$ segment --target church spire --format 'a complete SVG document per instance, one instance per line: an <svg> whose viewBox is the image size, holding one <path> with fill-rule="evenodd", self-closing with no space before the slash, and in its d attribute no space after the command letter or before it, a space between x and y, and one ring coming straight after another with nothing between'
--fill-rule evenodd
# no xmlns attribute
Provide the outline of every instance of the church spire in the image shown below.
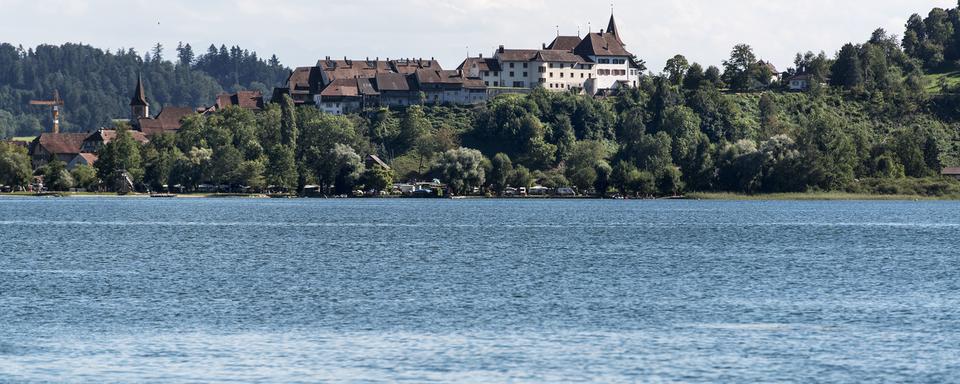
<svg viewBox="0 0 960 384"><path fill-rule="evenodd" d="M134 126L137 126L137 121L142 118L149 118L149 104L145 96L145 92L142 79L142 75L138 73L138 79L135 91L130 103L131 111L131 119L134 123Z"/></svg>
<svg viewBox="0 0 960 384"><path fill-rule="evenodd" d="M142 75L138 73L138 79L134 94L131 100L130 106L147 106L148 104L145 95L142 79Z"/></svg>

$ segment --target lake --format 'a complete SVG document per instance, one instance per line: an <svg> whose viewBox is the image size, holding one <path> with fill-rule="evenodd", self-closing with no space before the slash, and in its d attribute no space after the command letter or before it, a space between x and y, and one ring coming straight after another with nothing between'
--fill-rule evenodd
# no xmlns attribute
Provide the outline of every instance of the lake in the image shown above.
<svg viewBox="0 0 960 384"><path fill-rule="evenodd" d="M299 200L74 198L56 199L0 198L0 382L506 382L946 382L960 377L960 202L786 202L535 200Z"/></svg>

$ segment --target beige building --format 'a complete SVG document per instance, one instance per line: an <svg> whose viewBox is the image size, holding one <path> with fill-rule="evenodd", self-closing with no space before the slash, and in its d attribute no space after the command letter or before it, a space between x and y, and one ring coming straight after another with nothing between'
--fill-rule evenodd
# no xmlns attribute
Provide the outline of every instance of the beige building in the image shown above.
<svg viewBox="0 0 960 384"><path fill-rule="evenodd" d="M458 69L467 75L481 80L493 90L500 89L528 90L540 86L548 90L581 92L592 95L624 87L637 87L640 74L631 54L626 49L612 14L607 31L602 30L597 33L590 33L584 37L572 36L559 36L549 45L544 44L542 49L510 49L500 46L491 58L477 57L467 58Z"/></svg>

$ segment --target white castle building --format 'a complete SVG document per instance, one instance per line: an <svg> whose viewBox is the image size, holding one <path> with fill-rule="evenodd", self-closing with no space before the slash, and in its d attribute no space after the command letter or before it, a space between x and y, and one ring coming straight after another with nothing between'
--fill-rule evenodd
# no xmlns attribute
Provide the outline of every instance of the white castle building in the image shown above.
<svg viewBox="0 0 960 384"><path fill-rule="evenodd" d="M501 45L491 57L485 58L481 56L467 58L458 68L466 77L481 79L487 87L507 91L511 89L530 89L540 86L553 91L575 91L593 95L627 87L637 87L640 74L633 55L626 49L612 14L607 29L596 33L588 33L585 37L573 36L557 36L551 44L538 49L508 49Z"/></svg>

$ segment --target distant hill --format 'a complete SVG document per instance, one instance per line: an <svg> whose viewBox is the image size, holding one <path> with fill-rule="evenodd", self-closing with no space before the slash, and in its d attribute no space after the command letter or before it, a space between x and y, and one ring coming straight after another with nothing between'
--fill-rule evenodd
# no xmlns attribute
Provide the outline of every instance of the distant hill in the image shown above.
<svg viewBox="0 0 960 384"><path fill-rule="evenodd" d="M281 65L275 56L265 60L242 48L211 45L205 53L196 56L189 45L178 46L169 56L163 47L158 45L148 53L142 55L132 49L112 52L81 44L43 45L33 48L17 47L3 42L0 46L0 137L36 135L51 126L49 113L46 109L28 105L31 99L50 99L54 90L58 90L65 103L62 126L64 131L85 131L108 125L112 119L128 117L129 113L128 105L138 73L142 73L153 112L167 105L195 106L212 104L217 93L242 89L259 89L268 93L286 79L290 69Z"/></svg>

